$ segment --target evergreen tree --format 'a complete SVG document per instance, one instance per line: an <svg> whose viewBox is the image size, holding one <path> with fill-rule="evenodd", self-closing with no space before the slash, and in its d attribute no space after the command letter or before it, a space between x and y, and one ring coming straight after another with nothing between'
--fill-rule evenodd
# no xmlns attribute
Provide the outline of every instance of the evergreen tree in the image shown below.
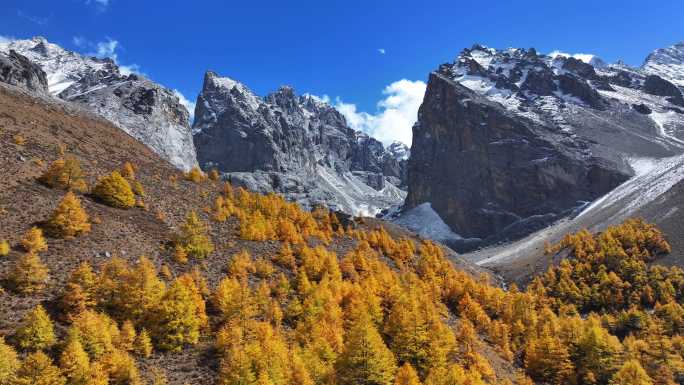
<svg viewBox="0 0 684 385"><path fill-rule="evenodd" d="M71 192L67 193L49 219L47 223L51 233L56 236L68 238L74 237L78 235L88 233L91 228L90 222L87 214L81 205L80 199Z"/></svg>
<svg viewBox="0 0 684 385"><path fill-rule="evenodd" d="M350 328L346 339L345 350L339 358L337 364L337 369L339 384L344 385L389 385L393 383L396 370L396 361L392 353L385 345L380 335L367 315L361 315Z"/></svg>
<svg viewBox="0 0 684 385"><path fill-rule="evenodd" d="M101 178L93 189L92 194L108 205L113 207L126 209L132 207L135 203L135 196L128 181L120 175L119 171L115 171L110 174Z"/></svg>
<svg viewBox="0 0 684 385"><path fill-rule="evenodd" d="M25 234L21 241L23 248L29 253L37 253L47 251L48 247L47 243L43 235L43 231L39 228L34 226Z"/></svg>
<svg viewBox="0 0 684 385"><path fill-rule="evenodd" d="M54 365L49 357L44 353L40 351L29 354L25 359L17 371L12 385L66 385L66 379L61 373L58 367Z"/></svg>
<svg viewBox="0 0 684 385"><path fill-rule="evenodd" d="M37 254L33 253L26 253L16 261L9 275L9 282L13 289L21 293L28 294L42 290L45 286L48 279L48 268L42 262Z"/></svg>
<svg viewBox="0 0 684 385"><path fill-rule="evenodd" d="M15 333L15 338L19 347L23 349L36 350L41 350L51 347L56 341L53 324L44 308L39 304L23 318L22 324Z"/></svg>

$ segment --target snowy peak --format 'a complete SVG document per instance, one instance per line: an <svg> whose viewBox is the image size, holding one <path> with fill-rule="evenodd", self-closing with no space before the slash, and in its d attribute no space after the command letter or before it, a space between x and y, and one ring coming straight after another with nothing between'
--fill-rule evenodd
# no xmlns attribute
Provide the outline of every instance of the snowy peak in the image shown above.
<svg viewBox="0 0 684 385"><path fill-rule="evenodd" d="M642 67L645 72L652 74L658 75L666 79L680 87L684 87L684 41L669 47L658 49L650 54L645 61Z"/></svg>
<svg viewBox="0 0 684 385"><path fill-rule="evenodd" d="M0 44L0 51L8 53L11 49L26 57L32 62L39 65L47 75L49 92L56 96L90 74L105 73L109 76L121 77L118 66L110 59L102 59L85 56L66 50L59 46L49 42L43 36L25 40L15 40Z"/></svg>
<svg viewBox="0 0 684 385"><path fill-rule="evenodd" d="M189 169L197 164L196 157L189 126L189 114L173 91L136 74L124 74L113 59L91 57L67 50L40 37L35 37L31 39L10 41L0 44L0 53L11 56L11 52L18 53L40 68L46 75L47 87L51 95L62 100L76 104L110 121L176 166L182 169Z"/></svg>

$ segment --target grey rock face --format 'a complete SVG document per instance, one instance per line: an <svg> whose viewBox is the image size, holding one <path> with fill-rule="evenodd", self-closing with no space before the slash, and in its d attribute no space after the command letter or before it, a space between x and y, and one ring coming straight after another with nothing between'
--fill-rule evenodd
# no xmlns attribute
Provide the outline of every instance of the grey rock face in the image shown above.
<svg viewBox="0 0 684 385"><path fill-rule="evenodd" d="M0 82L2 82L21 87L29 91L44 94L48 94L48 88L46 75L39 66L31 62L25 57L19 54L15 51L11 50L8 55L0 53Z"/></svg>
<svg viewBox="0 0 684 385"><path fill-rule="evenodd" d="M138 75L123 73L117 64L112 60L84 56L64 49L42 38L38 37L28 40L18 40L0 45L0 52L8 52L15 51L24 56L47 75L46 80L47 90L54 96L66 101L75 103L109 120L133 137L146 145L178 168L187 170L197 164L194 146L189 123L189 114L172 91Z"/></svg>
<svg viewBox="0 0 684 385"><path fill-rule="evenodd" d="M297 96L291 87L282 87L264 98L259 97L241 83L209 71L205 76L203 89L197 100L193 130L200 165L205 168L216 167L234 183L244 185L256 191L278 191L306 206L322 204L347 213L373 215L391 206L401 204L405 193L402 189L406 182L405 160L400 159L375 139L349 128L343 116L329 104L309 95Z"/></svg>
<svg viewBox="0 0 684 385"><path fill-rule="evenodd" d="M576 214L585 204L609 192L633 175L642 159L663 158L684 153L684 115L678 112L677 87L643 70L620 65L606 65L597 59L588 63L572 58L541 55L532 49L496 50L480 46L463 51L453 63L444 64L430 76L426 94L413 130L413 140L409 162L409 183L405 209L411 209L427 202L458 235L468 239L471 247L520 238L561 218ZM471 243L476 237L482 241L477 245Z"/></svg>
<svg viewBox="0 0 684 385"><path fill-rule="evenodd" d="M645 72L657 75L675 84L680 87L684 87L684 40L670 47L658 49L651 53L646 59L642 67Z"/></svg>

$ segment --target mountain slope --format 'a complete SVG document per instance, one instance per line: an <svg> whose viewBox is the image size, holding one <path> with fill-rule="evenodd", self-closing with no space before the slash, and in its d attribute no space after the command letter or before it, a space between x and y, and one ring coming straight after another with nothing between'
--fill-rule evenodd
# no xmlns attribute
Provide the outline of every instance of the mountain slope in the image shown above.
<svg viewBox="0 0 684 385"><path fill-rule="evenodd" d="M310 207L320 204L349 214L373 216L382 210L402 203L405 195L407 147L398 143L385 149L381 143L365 134L349 128L343 116L330 105L311 95L296 96L291 88L283 87L264 98L259 97L241 83L210 71L205 74L203 89L197 99L193 132L199 161L203 168L208 169L215 167L234 183L244 185L255 191L282 193L289 199Z"/></svg>
<svg viewBox="0 0 684 385"><path fill-rule="evenodd" d="M75 103L111 121L125 131L154 150L164 158L179 168L188 169L197 164L189 124L189 114L172 91L136 74L124 73L113 60L85 56L62 48L41 37L37 37L29 40L17 40L0 44L0 54L10 55L10 51L15 51L40 67L46 74L47 86L50 94L63 100Z"/></svg>
<svg viewBox="0 0 684 385"><path fill-rule="evenodd" d="M658 76L650 70L629 67L621 64L608 65L592 57L589 63L563 55L550 56L538 54L534 49L497 50L477 45L463 51L453 63L445 64L431 74L426 96L414 129L412 156L409 162L409 188L406 209L428 201L455 233L467 238L480 238L480 245L518 239L580 210L586 203L602 196L635 174L634 164L643 159L661 159L684 153L684 100L678 87L669 81L671 75Z"/></svg>
<svg viewBox="0 0 684 385"><path fill-rule="evenodd" d="M52 99L39 99L14 87L0 85L0 170L3 183L0 193L0 241L7 240L12 247L9 254L0 258L0 306L4 311L0 319L0 335L14 345L14 331L20 327L22 319L39 304L45 307L56 326L55 331L60 341L65 341L67 332L72 323L61 307L64 284L80 264L87 261L97 272L116 257L135 267L141 255L151 261L155 276L171 288L173 279L198 270L212 293L216 292L219 282L227 277L227 267L238 253L245 250L257 261L277 260L283 242L276 240L258 241L241 236L241 219L232 214L225 222L212 220L215 199L225 193L222 183L206 180L199 183L191 182L147 147L110 123L68 104ZM106 206L89 194L78 195L92 223L91 231L74 239L47 238L48 249L40 252L40 259L49 268L49 277L43 290L30 294L16 293L6 282L17 260L25 253L21 245L21 237L33 226L44 226L43 221L50 216L66 192L47 187L37 181L51 162L65 155L77 159L83 168L87 184L92 187L99 178L129 162L135 165L135 180L143 185L145 208L118 209ZM217 351L216 338L223 324L219 309L213 303L213 294L204 291L202 301L207 301L211 323L196 343L185 346L179 351L164 351L156 348L150 357L135 356L134 361L146 383L151 383L151 376L161 368L171 384L193 383L200 385L217 384L221 356ZM196 211L204 222L211 223L209 234L217 249L204 260L191 259L187 264L175 261L167 246L189 211ZM366 224L349 220L344 222L362 233L384 226L392 237L420 243L420 239L398 227L378 220L368 219ZM519 370L502 358L493 345L484 343L477 349L490 360L500 378L511 378ZM336 235L323 247L342 258L360 242L355 236ZM277 278L284 276L289 287L296 288L297 273L278 267L267 279L273 284L275 296ZM464 262L445 248L446 257L452 258L455 265L477 276L485 272ZM385 257L372 257L373 265L395 275ZM319 250L308 262L322 267ZM289 300L273 297L276 304L285 308ZM61 343L48 353L57 357L63 347ZM311 248L322 246L318 240L312 240ZM134 282L142 284L144 278L136 275ZM296 211L301 215L313 217L304 211ZM248 199L257 199L255 194L247 194ZM110 316L120 321L115 311ZM236 196L245 197L240 191L235 191ZM453 270L448 260L444 260L446 266ZM314 288L320 285L312 278ZM309 270L301 265L300 271ZM208 206L210 213L202 211ZM303 233L296 231L294 237Z"/></svg>

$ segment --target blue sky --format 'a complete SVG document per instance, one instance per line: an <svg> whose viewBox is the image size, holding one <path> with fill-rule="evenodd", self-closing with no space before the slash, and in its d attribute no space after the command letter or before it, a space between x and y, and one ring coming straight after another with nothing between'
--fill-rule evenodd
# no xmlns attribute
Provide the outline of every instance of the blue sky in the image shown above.
<svg viewBox="0 0 684 385"><path fill-rule="evenodd" d="M297 91L329 96L354 104L357 110L377 113L378 102L388 98L382 92L389 85L401 79L424 81L430 70L455 57L460 50L477 42L494 47L534 47L543 52L559 50L571 53L593 53L610 62L620 59L638 66L651 50L684 40L684 0L671 0L652 2L623 0L587 1L416 1L404 0L382 1L235 1L69 0L3 0L0 6L0 35L21 38L42 35L66 48L91 53L98 42L117 41L115 51L119 64L138 66L140 71L166 86L180 90L188 99L194 100L200 88L204 71L210 69L243 82L261 96L284 84L293 85Z"/></svg>

